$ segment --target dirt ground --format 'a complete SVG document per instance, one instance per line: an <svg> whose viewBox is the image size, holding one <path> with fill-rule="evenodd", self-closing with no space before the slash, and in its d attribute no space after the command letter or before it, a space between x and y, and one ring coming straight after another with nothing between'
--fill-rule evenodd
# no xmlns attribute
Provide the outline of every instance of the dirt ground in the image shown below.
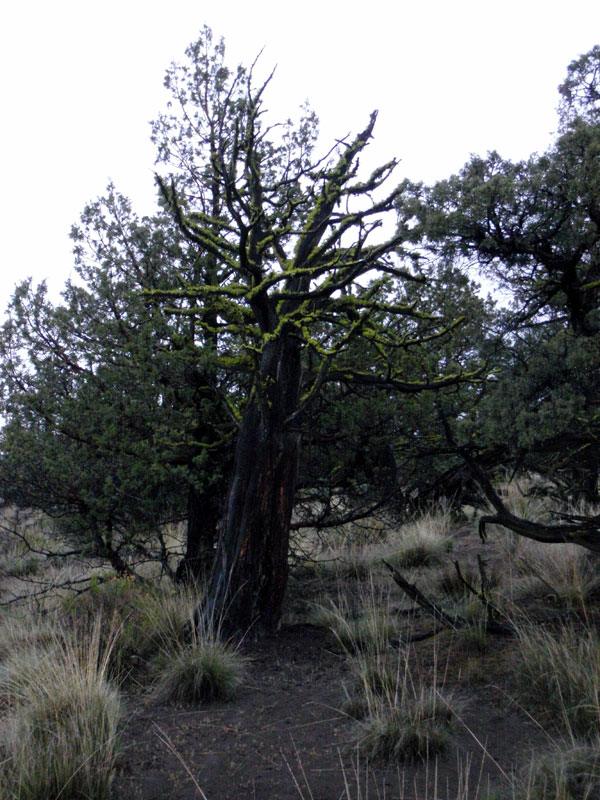
<svg viewBox="0 0 600 800"><path fill-rule="evenodd" d="M419 659L436 658L443 664L444 688L453 691L464 704L453 730L452 746L446 755L424 765L384 767L380 764L357 762L356 738L357 722L343 713L344 687L351 680L347 658L329 631L306 624L285 625L277 635L257 643L248 642L241 647L248 660L248 677L241 693L234 701L202 707L159 705L134 694L130 696L122 762L114 787L114 797L147 800L189 800L196 797L211 800L283 800L305 798L320 800L383 798L390 800L480 800L512 797L507 779L525 760L532 749L546 744L546 734L511 702L507 666L510 659L510 642L504 637L490 637L484 654L477 656L475 673L472 656L460 651L447 632L417 645ZM469 788L463 786L468 774Z"/></svg>

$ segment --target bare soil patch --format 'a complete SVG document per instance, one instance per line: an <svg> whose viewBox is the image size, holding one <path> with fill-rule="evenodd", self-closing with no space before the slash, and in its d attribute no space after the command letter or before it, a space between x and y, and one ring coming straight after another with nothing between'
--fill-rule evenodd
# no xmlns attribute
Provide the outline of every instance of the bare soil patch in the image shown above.
<svg viewBox="0 0 600 800"><path fill-rule="evenodd" d="M490 642L489 652L480 659L478 686L467 680L467 661L461 665L453 658L448 660L447 686L456 690L466 704L455 726L451 751L433 764L387 766L356 764L356 722L340 711L344 700L343 682L349 678L347 660L327 631L308 625L285 626L276 637L244 646L249 660L249 675L244 691L235 701L198 708L159 705L133 697L129 700L130 716L124 734L124 757L113 795L151 800L182 800L202 796L195 785L192 776L209 800L262 800L306 797L315 800L337 800L345 797L454 799L468 769L472 788L464 797L485 796L487 792L508 790L502 771L509 775L533 748L545 744L545 735L530 719L511 704L499 682L505 672L505 641ZM433 648L431 642L422 643L422 651ZM444 647L455 650L448 639Z"/></svg>

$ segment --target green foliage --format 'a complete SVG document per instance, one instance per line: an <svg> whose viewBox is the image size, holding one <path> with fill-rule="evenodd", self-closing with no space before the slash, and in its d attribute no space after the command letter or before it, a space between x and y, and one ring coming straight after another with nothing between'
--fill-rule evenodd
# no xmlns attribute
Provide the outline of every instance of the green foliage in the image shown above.
<svg viewBox="0 0 600 800"><path fill-rule="evenodd" d="M0 334L2 411L6 419L1 438L0 482L5 499L23 507L40 509L59 521L58 529L79 552L107 559L118 572L128 572L132 561L158 556L168 564L158 531L160 524L184 512L189 491L212 493L222 480L223 452L229 452L227 419L215 410L220 401L215 382L209 391L207 375L214 373L209 350L200 355L184 324L167 321L162 313L141 295L147 286L166 286L193 269L198 255L180 244L164 217L138 219L122 196L110 186L107 196L85 208L80 228L73 230L78 281L66 285L60 305L50 303L43 285L36 289L26 282L18 288L9 307L9 317ZM212 458L210 471L205 457L209 450Z"/></svg>
<svg viewBox="0 0 600 800"><path fill-rule="evenodd" d="M600 128L598 117L599 76L597 47L571 64L561 91L561 131L548 151L516 164L491 151L486 157L473 156L459 173L430 187L412 185L407 191L413 198L399 208L400 225L421 253L460 268L468 260L497 285L506 306L496 322L496 339L480 345L489 362L490 377L481 392L473 393L463 407L451 403L443 409L452 422L454 441L480 454L495 453L493 466L517 462L551 478L563 495L596 499L599 468L597 386L600 322L600 216L597 199L600 187Z"/></svg>

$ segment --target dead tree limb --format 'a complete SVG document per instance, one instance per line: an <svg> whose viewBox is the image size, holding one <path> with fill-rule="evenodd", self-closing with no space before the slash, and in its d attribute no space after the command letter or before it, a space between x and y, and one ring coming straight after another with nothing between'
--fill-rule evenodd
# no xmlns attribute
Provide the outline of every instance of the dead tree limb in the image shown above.
<svg viewBox="0 0 600 800"><path fill-rule="evenodd" d="M458 630L471 624L470 621L459 615L450 615L418 589L416 585L406 580L397 569L383 559L384 564L390 571L394 580L407 595L423 609L432 615L434 619L445 627L454 630ZM488 613L486 621L486 632L512 636L516 630L510 621L500 622L491 615L488 608ZM462 581L484 604L487 608L486 604L480 596L479 592L464 579L456 561L456 566ZM438 633L440 629L422 636L422 638L428 638ZM493 607L495 612L502 613Z"/></svg>
<svg viewBox="0 0 600 800"><path fill-rule="evenodd" d="M512 623L505 614L492 603L489 597L489 582L485 568L485 562L479 553L477 557L481 583L481 587L478 591L463 575L458 561L453 562L459 578L468 591L480 600L486 611L486 631L490 633L496 633L504 635L511 635L516 632ZM506 622L500 622L498 618L503 618Z"/></svg>
<svg viewBox="0 0 600 800"><path fill-rule="evenodd" d="M467 620L460 617L450 615L421 592L416 585L411 583L404 578L399 571L385 560L382 561L391 572L394 580L406 594L422 608L432 615L437 620L446 626L455 629L467 624Z"/></svg>

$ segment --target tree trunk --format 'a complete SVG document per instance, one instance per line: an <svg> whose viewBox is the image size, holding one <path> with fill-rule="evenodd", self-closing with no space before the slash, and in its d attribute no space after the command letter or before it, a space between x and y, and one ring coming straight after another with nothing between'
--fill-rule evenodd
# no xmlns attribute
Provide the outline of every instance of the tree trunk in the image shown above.
<svg viewBox="0 0 600 800"><path fill-rule="evenodd" d="M202 580L208 575L212 565L218 524L221 514L221 499L216 491L200 494L192 485L188 492L187 516L186 549L184 557L177 567L176 580L183 583Z"/></svg>
<svg viewBox="0 0 600 800"><path fill-rule="evenodd" d="M259 378L246 408L236 446L233 474L221 527L219 543L203 612L212 625L254 636L276 629L279 623L288 577L289 531L295 493L299 453L299 434L286 426L286 418L297 409L301 376L300 352L296 341L286 336L269 341L265 346L261 359Z"/></svg>
<svg viewBox="0 0 600 800"><path fill-rule="evenodd" d="M570 494L574 500L592 504L596 504L599 500L598 485L598 462L592 445L578 454L578 464L572 469L571 476L571 485Z"/></svg>

